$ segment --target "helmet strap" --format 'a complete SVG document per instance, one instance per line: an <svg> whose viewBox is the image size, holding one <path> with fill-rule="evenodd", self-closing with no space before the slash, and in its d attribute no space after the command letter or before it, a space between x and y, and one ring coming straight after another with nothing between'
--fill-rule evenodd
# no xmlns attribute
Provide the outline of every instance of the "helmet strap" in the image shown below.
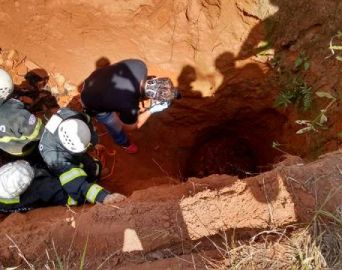
<svg viewBox="0 0 342 270"><path fill-rule="evenodd" d="M141 80L140 83L139 89L140 95L140 99L143 100L144 100L145 92L145 86L146 80Z"/></svg>
<svg viewBox="0 0 342 270"><path fill-rule="evenodd" d="M45 127L50 133L54 134L57 129L63 120L59 115L55 114L50 118L50 119L45 126Z"/></svg>

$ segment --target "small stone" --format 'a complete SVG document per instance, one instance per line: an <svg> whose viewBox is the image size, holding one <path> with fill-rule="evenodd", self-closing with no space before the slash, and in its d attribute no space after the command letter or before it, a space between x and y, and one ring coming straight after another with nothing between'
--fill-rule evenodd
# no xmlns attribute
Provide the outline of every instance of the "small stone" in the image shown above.
<svg viewBox="0 0 342 270"><path fill-rule="evenodd" d="M9 68L12 68L14 64L14 61L10 59L9 59L5 61L5 66Z"/></svg>
<svg viewBox="0 0 342 270"><path fill-rule="evenodd" d="M61 95L65 95L66 93L66 89L65 91L64 87L58 87L58 94Z"/></svg>
<svg viewBox="0 0 342 270"><path fill-rule="evenodd" d="M74 85L68 82L67 82L65 83L64 84L64 89L68 92L72 92L77 90L77 87Z"/></svg>
<svg viewBox="0 0 342 270"><path fill-rule="evenodd" d="M56 82L59 87L64 87L64 85L66 81L65 77L59 73L58 73L54 75L54 78Z"/></svg>
<svg viewBox="0 0 342 270"><path fill-rule="evenodd" d="M50 89L52 94L54 95L58 95L59 93L59 91L57 87L51 87L51 89Z"/></svg>
<svg viewBox="0 0 342 270"><path fill-rule="evenodd" d="M12 60L18 56L18 54L16 50L12 49L13 50L10 50L8 54L7 59Z"/></svg>

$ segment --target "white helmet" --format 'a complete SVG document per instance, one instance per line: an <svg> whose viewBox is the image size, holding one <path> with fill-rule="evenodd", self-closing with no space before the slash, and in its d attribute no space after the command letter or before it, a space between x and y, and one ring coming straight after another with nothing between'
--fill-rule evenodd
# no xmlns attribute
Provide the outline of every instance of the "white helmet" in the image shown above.
<svg viewBox="0 0 342 270"><path fill-rule="evenodd" d="M58 128L58 135L61 142L64 147L68 150L73 153L81 153L85 151L89 145L91 140L91 133L89 128L85 122L79 119L67 119L60 124Z"/></svg>
<svg viewBox="0 0 342 270"><path fill-rule="evenodd" d="M176 98L179 98L180 96L178 92L174 87L172 82L170 78L164 77L153 77L155 78L147 79L144 86L144 96L147 98L162 102L171 101Z"/></svg>
<svg viewBox="0 0 342 270"><path fill-rule="evenodd" d="M13 82L11 77L5 70L1 69L0 70L0 99L5 100L13 91L14 87Z"/></svg>
<svg viewBox="0 0 342 270"><path fill-rule="evenodd" d="M34 177L34 171L32 167L31 167L29 163L23 160L18 160L18 161L6 164L0 168L0 198L5 199L12 199L24 193L32 181Z"/></svg>

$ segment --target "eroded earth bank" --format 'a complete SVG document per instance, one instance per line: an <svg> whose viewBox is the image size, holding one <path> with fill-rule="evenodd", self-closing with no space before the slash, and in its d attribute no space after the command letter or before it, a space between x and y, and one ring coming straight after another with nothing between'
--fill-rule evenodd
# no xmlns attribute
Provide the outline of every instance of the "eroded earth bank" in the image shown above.
<svg viewBox="0 0 342 270"><path fill-rule="evenodd" d="M151 75L170 76L182 94L182 99L175 101L170 109L153 117L142 129L131 134L139 146L137 155L128 155L115 146L102 126L96 123L101 145L107 146L98 154L109 172L100 183L110 191L124 193L129 199L111 206L53 207L0 216L0 262L5 266L42 269L132 269L226 269L233 266L239 269L287 269L292 266L299 270L302 266L335 268L342 267L341 238L342 168L340 147L342 127L341 92L342 3L337 0L306 0L302 1L278 0L140 0L124 1L42 0L10 1L0 0L0 66L11 73L16 84L25 87L25 74L30 71L47 74L49 78L47 89L29 96L24 90L22 99L42 117L47 117L58 105L80 109L77 87L88 74L97 67L126 58L138 58L145 61ZM2 164L9 158L1 155Z"/></svg>

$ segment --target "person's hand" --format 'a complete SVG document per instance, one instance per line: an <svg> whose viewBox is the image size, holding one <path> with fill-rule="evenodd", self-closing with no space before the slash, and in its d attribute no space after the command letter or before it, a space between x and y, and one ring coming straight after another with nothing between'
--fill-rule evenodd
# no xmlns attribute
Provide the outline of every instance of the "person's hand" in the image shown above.
<svg viewBox="0 0 342 270"><path fill-rule="evenodd" d="M103 203L104 205L108 205L119 202L127 198L127 197L121 194L117 193L113 193L108 195L104 198Z"/></svg>
<svg viewBox="0 0 342 270"><path fill-rule="evenodd" d="M169 103L167 102L161 102L163 103L159 103L152 106L149 110L152 114L158 112L160 112L168 108L169 107Z"/></svg>

